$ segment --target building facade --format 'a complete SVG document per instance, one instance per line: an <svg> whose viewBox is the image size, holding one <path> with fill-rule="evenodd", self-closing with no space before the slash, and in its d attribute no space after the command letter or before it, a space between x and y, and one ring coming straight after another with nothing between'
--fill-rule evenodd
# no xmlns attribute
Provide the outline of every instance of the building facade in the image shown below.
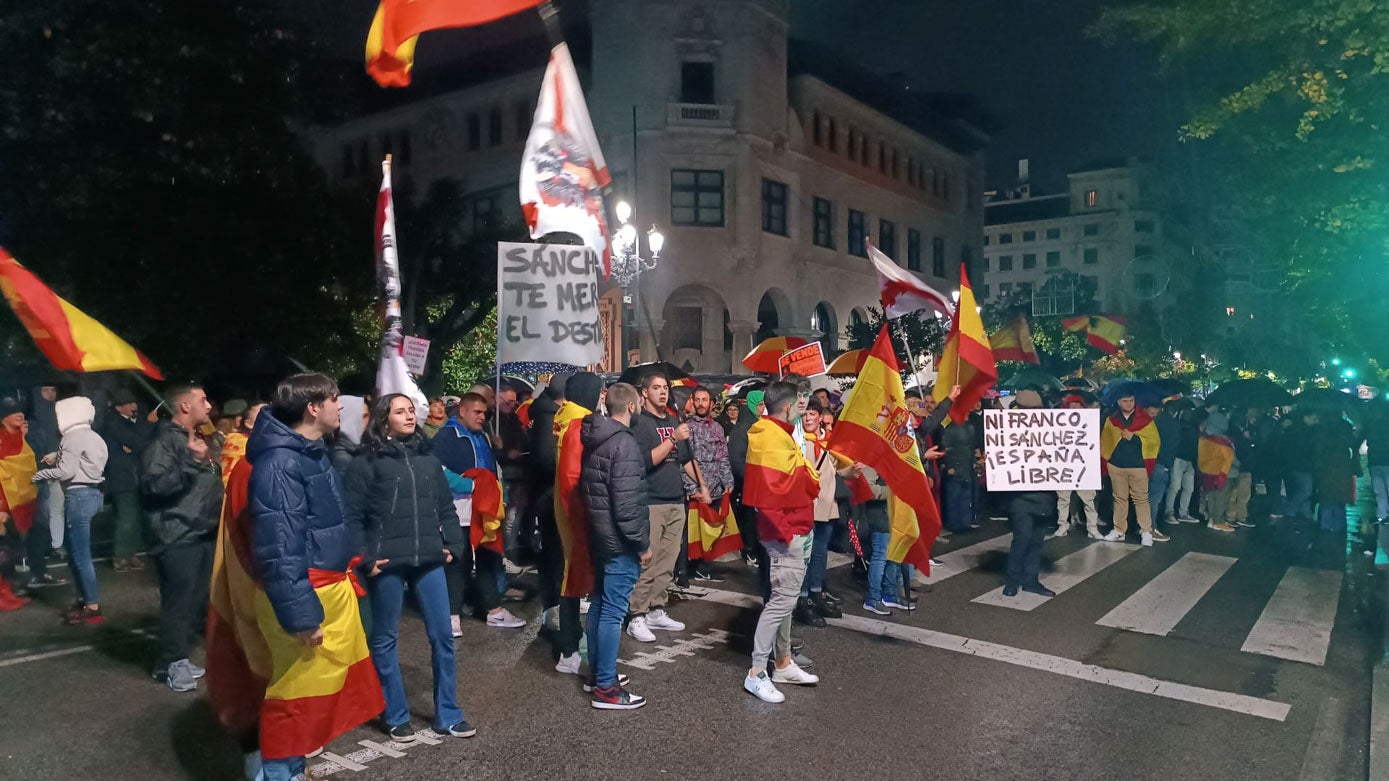
<svg viewBox="0 0 1389 781"><path fill-rule="evenodd" d="M830 67L826 58L791 40L786 0L594 0L590 3L591 59L587 72L588 103L614 181L613 198L629 202L639 233L656 224L667 239L659 261L626 292L611 285L603 297L610 370L624 357L669 360L694 372L743 373L739 359L767 335L795 335L822 340L829 354L843 347L845 326L877 303L877 283L864 247L866 239L943 291L957 286L961 261L974 265L981 256L984 132L976 122L902 90L887 89L867 76ZM313 145L321 164L342 177L374 175L373 154L394 150L401 170L421 192L427 178L458 177L470 196L472 221L520 220L515 180L544 64L544 44L537 44L534 68L313 131Z"/></svg>

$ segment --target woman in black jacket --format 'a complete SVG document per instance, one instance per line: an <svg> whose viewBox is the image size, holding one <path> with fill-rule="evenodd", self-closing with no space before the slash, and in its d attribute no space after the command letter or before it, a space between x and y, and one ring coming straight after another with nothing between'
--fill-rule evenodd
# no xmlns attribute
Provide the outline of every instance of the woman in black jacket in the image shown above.
<svg viewBox="0 0 1389 781"><path fill-rule="evenodd" d="M407 583L416 596L431 646L436 713L433 726L436 733L466 738L475 734L457 703L456 670L447 585L443 565L461 556L465 541L442 465L430 452L429 440L418 431L414 402L408 396L393 394L383 397L373 407L360 455L351 463L345 480L346 522L358 549L364 552L364 570L373 619L369 641L373 662L382 686L386 703L383 721L391 738L401 743L416 740L396 651L400 617Z"/></svg>

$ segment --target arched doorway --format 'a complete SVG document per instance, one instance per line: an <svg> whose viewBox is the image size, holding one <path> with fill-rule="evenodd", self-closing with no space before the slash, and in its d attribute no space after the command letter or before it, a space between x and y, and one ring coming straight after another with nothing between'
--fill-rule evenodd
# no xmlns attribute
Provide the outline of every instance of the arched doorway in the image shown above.
<svg viewBox="0 0 1389 781"><path fill-rule="evenodd" d="M822 332L818 340L821 344L823 353L828 360L838 352L839 342L839 337L836 318L832 307L826 302L822 301L813 308L811 319L811 330Z"/></svg>
<svg viewBox="0 0 1389 781"><path fill-rule="evenodd" d="M662 311L664 326L662 337L662 351L668 360L690 372L723 373L730 371L728 347L731 343L731 335L728 328L728 312L722 297L715 291L703 285L687 285L676 290L667 298Z"/></svg>
<svg viewBox="0 0 1389 781"><path fill-rule="evenodd" d="M754 341L759 342L769 337L777 335L782 328L789 327L793 323L790 310L789 299L784 292L776 288L772 288L765 292L758 303L757 318L760 325Z"/></svg>

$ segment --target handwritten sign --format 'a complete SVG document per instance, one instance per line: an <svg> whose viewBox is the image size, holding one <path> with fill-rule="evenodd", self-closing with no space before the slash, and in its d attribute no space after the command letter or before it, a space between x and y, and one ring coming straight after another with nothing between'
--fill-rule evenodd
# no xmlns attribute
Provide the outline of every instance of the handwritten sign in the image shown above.
<svg viewBox="0 0 1389 781"><path fill-rule="evenodd" d="M1099 437L1101 429L1100 411L1095 409L1058 410L1052 409L1013 409L984 411L984 430L987 488L991 491L1050 491L1097 490L1101 488Z"/></svg>
<svg viewBox="0 0 1389 781"><path fill-rule="evenodd" d="M820 342L813 343L794 349L782 354L779 359L779 368L781 376L786 376L790 374L797 374L807 377L819 376L827 373L827 369Z"/></svg>
<svg viewBox="0 0 1389 781"><path fill-rule="evenodd" d="M500 242L498 246L498 361L503 364L514 362L555 362L584 366L602 361L604 350L599 314L598 284L600 261L593 251L583 246Z"/></svg>
<svg viewBox="0 0 1389 781"><path fill-rule="evenodd" d="M412 336L404 336L402 342L402 355L408 371L415 375L421 375L425 372L430 344L430 340Z"/></svg>

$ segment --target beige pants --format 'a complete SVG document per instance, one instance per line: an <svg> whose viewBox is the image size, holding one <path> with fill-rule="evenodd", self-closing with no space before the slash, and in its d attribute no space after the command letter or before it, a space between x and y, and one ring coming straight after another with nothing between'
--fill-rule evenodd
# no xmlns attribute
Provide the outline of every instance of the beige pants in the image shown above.
<svg viewBox="0 0 1389 781"><path fill-rule="evenodd" d="M1121 533L1127 533L1130 499L1136 511L1141 531L1145 533L1151 532L1151 512L1149 504L1149 489L1148 474L1145 468L1116 468L1111 466L1108 470L1113 490L1113 528Z"/></svg>
<svg viewBox="0 0 1389 781"><path fill-rule="evenodd" d="M655 609L663 609L667 603L667 592L679 554L680 545L684 544L687 521L685 504L663 504L649 506L651 562L641 572L632 594L629 613L633 616L642 616Z"/></svg>
<svg viewBox="0 0 1389 781"><path fill-rule="evenodd" d="M1083 506L1087 529L1097 530L1099 521L1095 497L1097 492L1092 490L1078 490L1074 492L1079 498ZM1068 524L1070 519L1071 491L1058 492L1057 503L1059 522L1063 524Z"/></svg>
<svg viewBox="0 0 1389 781"><path fill-rule="evenodd" d="M1232 469L1226 485L1230 487L1229 501L1224 516L1226 523L1245 522L1248 518L1248 508L1252 491L1252 474L1247 472L1240 472L1236 469Z"/></svg>

